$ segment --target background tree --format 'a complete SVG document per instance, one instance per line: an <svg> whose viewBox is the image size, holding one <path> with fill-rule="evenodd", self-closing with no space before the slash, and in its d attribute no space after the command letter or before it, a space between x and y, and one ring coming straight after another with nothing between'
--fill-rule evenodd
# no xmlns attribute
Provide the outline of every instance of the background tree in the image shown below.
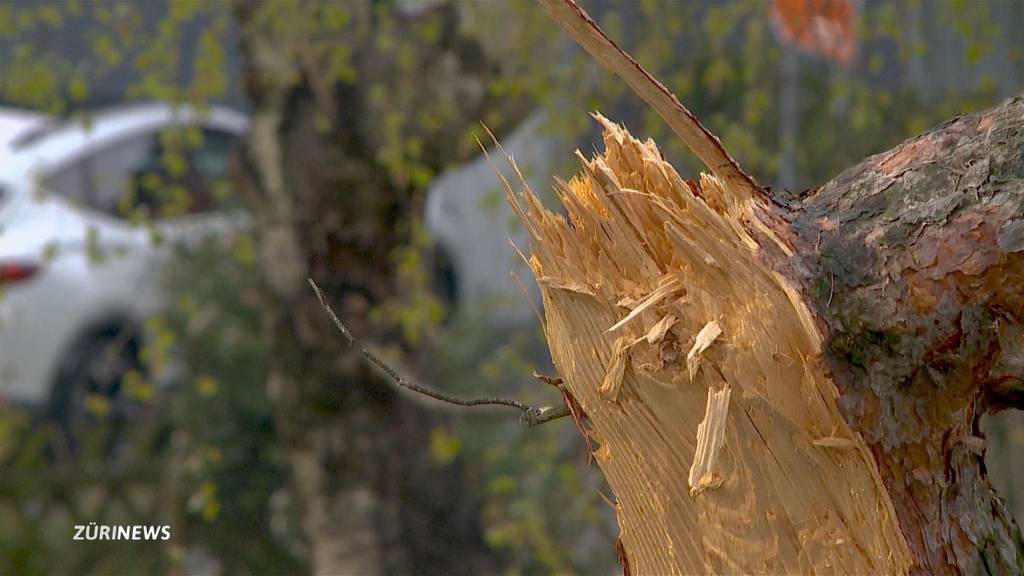
<svg viewBox="0 0 1024 576"><path fill-rule="evenodd" d="M241 28L244 79L253 105L252 126L245 150L243 189L254 218L262 282L261 316L266 349L275 351L267 358L266 386L275 410L278 433L315 573L441 572L487 572L499 569L480 537L477 496L461 478L459 467L440 467L429 457L428 440L433 418L425 408L400 397L363 364L337 354L336 340L309 297L306 277L316 278L338 296L360 332L370 332L369 307L408 301L427 322L438 304L426 293L421 271L395 265L395 254L402 246L416 246L418 204L431 175L473 150L461 135L490 109L510 109L509 122L522 117L528 101L491 97L486 86L501 70L479 41L462 33L459 10L452 4L404 9L399 5L244 3L235 8Z"/></svg>

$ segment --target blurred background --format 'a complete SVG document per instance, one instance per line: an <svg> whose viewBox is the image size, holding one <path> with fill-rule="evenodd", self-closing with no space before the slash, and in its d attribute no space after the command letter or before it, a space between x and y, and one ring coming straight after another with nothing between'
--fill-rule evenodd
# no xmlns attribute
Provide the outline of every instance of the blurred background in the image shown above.
<svg viewBox="0 0 1024 576"><path fill-rule="evenodd" d="M414 379L455 395L512 397L536 404L558 404L561 394L530 374L552 373L535 308L541 306L529 272L510 243L529 248L476 141L491 145L485 124L514 156L534 190L545 197L554 177L574 173L573 152L601 146L589 112L597 110L644 138L653 137L683 174L694 178L697 166L656 115L574 46L529 2L368 1L364 2L28 2L0 1L0 573L615 573L618 569L612 497L569 418L525 430L513 410L455 408L400 392L346 349L305 283L313 277L355 334ZM771 2L584 2L603 28L680 98L762 184L799 192L956 114L986 108L1024 88L1024 3L775 0ZM1019 414L999 414L986 420L989 471L1018 521L1024 518L1024 423ZM71 541L75 524L169 525L168 541Z"/></svg>

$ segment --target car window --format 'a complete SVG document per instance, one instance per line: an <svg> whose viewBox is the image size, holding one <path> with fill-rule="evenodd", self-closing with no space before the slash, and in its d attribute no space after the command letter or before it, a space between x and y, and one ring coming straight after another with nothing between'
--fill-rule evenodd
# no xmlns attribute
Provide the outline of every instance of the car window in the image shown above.
<svg viewBox="0 0 1024 576"><path fill-rule="evenodd" d="M210 205L219 208L237 207L238 199L232 192L229 183L230 164L239 140L237 136L226 132L210 129L203 130L201 143L190 151L190 160L198 183L202 185L210 197Z"/></svg>
<svg viewBox="0 0 1024 576"><path fill-rule="evenodd" d="M153 133L131 137L108 146L54 173L43 181L47 190L80 205L105 214L124 217L122 197L135 188L136 180L146 172L156 167L159 159L156 155L157 141Z"/></svg>
<svg viewBox="0 0 1024 576"><path fill-rule="evenodd" d="M230 159L236 139L233 135L215 130L198 131L194 129L171 129L161 133L148 133L127 138L100 150L45 180L47 189L76 203L106 214L131 220L148 220L175 217L206 212L224 204L223 200L231 195L224 192Z"/></svg>
<svg viewBox="0 0 1024 576"><path fill-rule="evenodd" d="M122 216L125 195L130 194L133 188L137 188L148 173L155 171L159 165L158 147L156 138L151 133L129 138L106 148L89 157L84 164L87 190L87 206L107 214Z"/></svg>
<svg viewBox="0 0 1024 576"><path fill-rule="evenodd" d="M204 130L202 143L193 152L193 161L197 171L211 181L227 179L230 159L237 139L234 135L215 130Z"/></svg>
<svg viewBox="0 0 1024 576"><path fill-rule="evenodd" d="M67 199L77 205L86 205L86 194L84 162L79 161L55 173L43 181L44 186L47 190Z"/></svg>

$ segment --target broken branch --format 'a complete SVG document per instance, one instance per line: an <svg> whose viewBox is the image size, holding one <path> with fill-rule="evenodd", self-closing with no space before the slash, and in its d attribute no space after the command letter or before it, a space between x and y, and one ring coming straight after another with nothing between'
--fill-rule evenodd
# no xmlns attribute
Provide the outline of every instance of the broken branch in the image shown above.
<svg viewBox="0 0 1024 576"><path fill-rule="evenodd" d="M402 376L398 371L373 352L360 344L328 304L322 291L312 279L307 279L322 306L334 324L347 342L350 348L355 348L368 360L382 370L399 386L442 402L463 406L498 405L512 407L521 411L520 422L531 427L571 415L569 406L532 406L512 399L496 398L487 398L465 399L449 395L415 383Z"/></svg>

